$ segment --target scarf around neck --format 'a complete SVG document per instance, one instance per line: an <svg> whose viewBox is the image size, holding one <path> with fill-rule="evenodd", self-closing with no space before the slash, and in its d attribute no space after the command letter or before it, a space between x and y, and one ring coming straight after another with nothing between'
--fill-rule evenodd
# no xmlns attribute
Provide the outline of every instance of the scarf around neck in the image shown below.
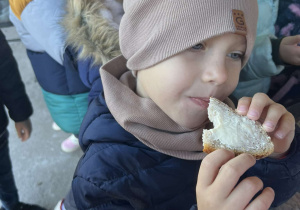
<svg viewBox="0 0 300 210"><path fill-rule="evenodd" d="M181 127L168 116L149 98L144 98L139 96L135 93L136 79L126 67L126 59L121 55L112 60L103 66L100 71L104 92L105 101L111 113L115 119L124 129L132 134L140 141L149 147L160 152L177 158L189 160L202 160L206 155L201 151L203 150L202 139L202 132L207 121L200 127L194 130Z"/></svg>

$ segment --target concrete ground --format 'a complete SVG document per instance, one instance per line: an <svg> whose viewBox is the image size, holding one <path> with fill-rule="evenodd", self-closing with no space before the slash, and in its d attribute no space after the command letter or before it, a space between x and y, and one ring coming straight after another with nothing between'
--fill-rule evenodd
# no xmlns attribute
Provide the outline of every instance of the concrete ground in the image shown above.
<svg viewBox="0 0 300 210"><path fill-rule="evenodd" d="M57 202L64 197L70 188L73 173L79 159L83 153L79 150L72 153L65 153L61 151L60 146L61 142L70 135L60 131L55 131L51 129L52 120L42 96L40 87L35 77L29 61L27 57L25 49L13 27L1 28L4 33L12 48L16 59L18 63L21 75L35 112L31 118L33 129L32 135L28 141L22 143L17 137L13 122L11 121L8 128L10 133L10 151L16 183L19 191L20 200L24 202L34 203L49 209L53 209ZM274 210L295 210L300 209L300 194L298 193L286 203L279 207Z"/></svg>

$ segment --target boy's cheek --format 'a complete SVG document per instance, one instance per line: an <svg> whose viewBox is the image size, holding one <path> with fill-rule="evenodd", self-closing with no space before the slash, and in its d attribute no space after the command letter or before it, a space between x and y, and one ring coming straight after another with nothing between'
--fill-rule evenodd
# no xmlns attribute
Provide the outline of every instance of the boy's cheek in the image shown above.
<svg viewBox="0 0 300 210"><path fill-rule="evenodd" d="M230 94L235 90L238 84L239 78L239 72L236 72L230 75L229 76L227 83L228 86L230 90Z"/></svg>

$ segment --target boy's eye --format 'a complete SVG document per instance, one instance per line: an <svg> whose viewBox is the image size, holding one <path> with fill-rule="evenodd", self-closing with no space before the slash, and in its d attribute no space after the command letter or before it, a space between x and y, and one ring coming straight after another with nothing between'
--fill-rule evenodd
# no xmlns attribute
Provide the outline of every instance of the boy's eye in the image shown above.
<svg viewBox="0 0 300 210"><path fill-rule="evenodd" d="M235 60L241 60L242 59L244 55L240 53L235 52L233 53L228 54L229 57Z"/></svg>
<svg viewBox="0 0 300 210"><path fill-rule="evenodd" d="M204 47L204 45L200 43L198 44L193 46L192 49L199 50L199 49L203 49Z"/></svg>

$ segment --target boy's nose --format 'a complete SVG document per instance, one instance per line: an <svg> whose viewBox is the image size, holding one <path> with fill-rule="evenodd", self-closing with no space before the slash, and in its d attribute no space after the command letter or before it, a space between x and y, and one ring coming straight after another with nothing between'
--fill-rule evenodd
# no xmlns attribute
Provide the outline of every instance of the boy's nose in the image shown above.
<svg viewBox="0 0 300 210"><path fill-rule="evenodd" d="M207 65L202 76L203 83L204 82L214 83L216 85L220 85L227 81L228 77L228 72L225 65L225 62L221 62L220 61L212 63L211 63Z"/></svg>

